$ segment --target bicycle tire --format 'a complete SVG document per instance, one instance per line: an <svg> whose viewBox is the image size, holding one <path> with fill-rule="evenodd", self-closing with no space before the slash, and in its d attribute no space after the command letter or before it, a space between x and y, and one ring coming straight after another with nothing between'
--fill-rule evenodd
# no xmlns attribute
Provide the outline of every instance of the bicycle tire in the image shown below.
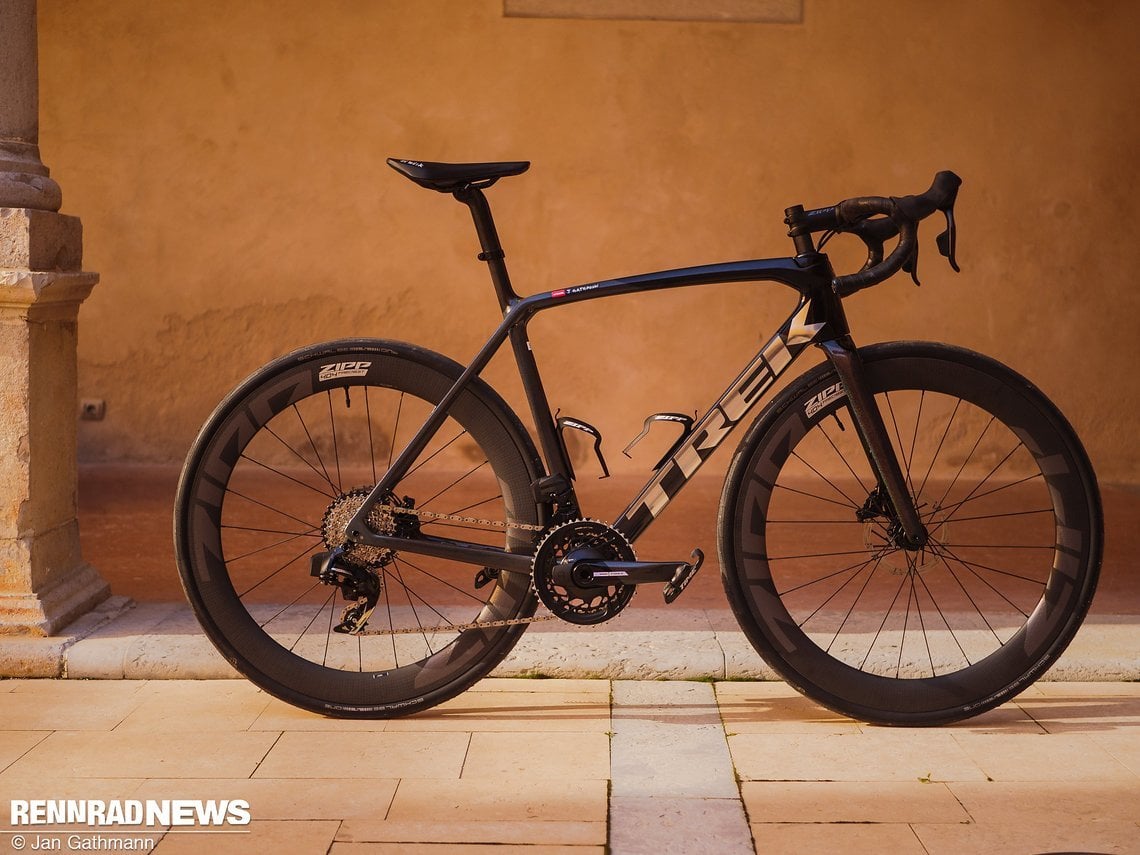
<svg viewBox="0 0 1140 855"><path fill-rule="evenodd" d="M348 556L379 580L379 598L367 626L387 633L367 636L338 633L333 627L344 601L338 590L311 576L309 556L336 546L356 507L464 369L449 358L409 344L355 338L311 346L277 359L250 376L219 405L196 438L181 474L175 504L175 547L184 591L207 636L237 670L267 692L294 705L323 714L350 717L391 717L427 709L460 693L501 663L526 628L524 624L461 630L446 629L476 621L526 618L537 606L529 574L504 572L479 576L475 566L363 547ZM531 439L504 401L483 382L474 379L452 406L448 420L393 492L397 503L411 496L415 508L497 522L499 527L420 517L419 527L528 554L536 533L505 524L539 524L541 512L530 486L542 469Z"/></svg>
<svg viewBox="0 0 1140 855"><path fill-rule="evenodd" d="M964 719L1004 703L1033 682L1061 655L1081 624L1095 591L1102 553L1103 521L1095 474L1080 441L1058 409L1026 379L992 359L955 346L898 341L860 349L866 374L931 542L925 550L912 553L893 544L889 520L872 494L876 480L856 435L839 378L826 362L783 391L752 424L729 468L722 497L718 529L723 585L738 621L755 649L788 683L826 707L863 721L893 725L936 725Z"/></svg>

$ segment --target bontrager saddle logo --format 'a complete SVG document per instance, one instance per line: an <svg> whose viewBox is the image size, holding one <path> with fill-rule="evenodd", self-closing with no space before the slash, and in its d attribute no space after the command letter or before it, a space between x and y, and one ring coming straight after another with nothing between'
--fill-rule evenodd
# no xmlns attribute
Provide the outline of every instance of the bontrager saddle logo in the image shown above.
<svg viewBox="0 0 1140 855"><path fill-rule="evenodd" d="M318 382L324 382L347 377L361 377L366 376L372 362L368 361L348 361L322 365L318 377Z"/></svg>
<svg viewBox="0 0 1140 855"><path fill-rule="evenodd" d="M805 406L805 415L809 418L813 416L835 399L843 396L844 392L840 383L836 383L811 398Z"/></svg>

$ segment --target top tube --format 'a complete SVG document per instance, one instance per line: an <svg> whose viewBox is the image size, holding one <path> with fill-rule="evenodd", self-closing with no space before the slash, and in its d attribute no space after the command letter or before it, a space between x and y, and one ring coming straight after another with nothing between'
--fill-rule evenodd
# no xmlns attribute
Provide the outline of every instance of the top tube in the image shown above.
<svg viewBox="0 0 1140 855"><path fill-rule="evenodd" d="M829 276L823 277L809 266L803 266L794 258L773 258L702 265L599 281L558 289L529 296L512 303L508 310L512 314L532 315L550 307L605 297L690 286L755 281L774 281L789 286L805 297L830 280Z"/></svg>

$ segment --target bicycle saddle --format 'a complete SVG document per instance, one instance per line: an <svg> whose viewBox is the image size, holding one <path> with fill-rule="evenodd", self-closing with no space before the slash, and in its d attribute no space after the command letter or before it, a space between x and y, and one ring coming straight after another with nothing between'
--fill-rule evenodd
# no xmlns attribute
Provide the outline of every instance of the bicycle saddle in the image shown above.
<svg viewBox="0 0 1140 855"><path fill-rule="evenodd" d="M489 186L502 177L517 175L526 171L530 165L529 161L477 163L444 163L388 158L387 164L420 186L442 192L453 192L469 185Z"/></svg>

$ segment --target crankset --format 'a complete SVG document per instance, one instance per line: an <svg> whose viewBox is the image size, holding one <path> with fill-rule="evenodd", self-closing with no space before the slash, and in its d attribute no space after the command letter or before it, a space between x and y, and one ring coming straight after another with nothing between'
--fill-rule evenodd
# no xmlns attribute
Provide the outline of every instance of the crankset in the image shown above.
<svg viewBox="0 0 1140 855"><path fill-rule="evenodd" d="M533 585L539 600L556 616L568 622L583 625L593 625L612 619L626 607L636 590L635 585L600 579L587 581L574 579L572 568L580 562L601 562L608 561L633 562L635 557L632 547L620 532L605 524L594 520L575 520L553 527L541 542L533 558Z"/></svg>
<svg viewBox="0 0 1140 855"><path fill-rule="evenodd" d="M621 532L603 523L591 520L576 520L554 527L537 548L533 561L534 587L541 602L556 616L568 622L589 625L609 620L626 607L638 584L665 583L664 596L666 603L671 603L683 592L703 563L703 553L698 549L693 551L691 562L649 562L636 560L632 548Z"/></svg>

